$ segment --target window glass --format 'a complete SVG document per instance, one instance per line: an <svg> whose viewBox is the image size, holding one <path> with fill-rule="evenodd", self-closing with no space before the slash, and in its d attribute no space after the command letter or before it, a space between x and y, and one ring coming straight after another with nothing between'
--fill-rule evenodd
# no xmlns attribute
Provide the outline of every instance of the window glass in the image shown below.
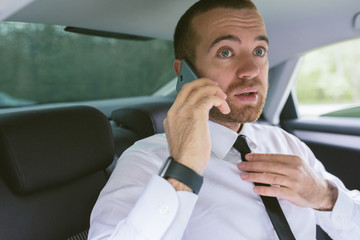
<svg viewBox="0 0 360 240"><path fill-rule="evenodd" d="M166 83L175 77L172 65L174 60L172 42L164 40L123 40L70 33L63 31L64 27L44 25L7 22L1 22L0 27L0 107L10 107L31 104L37 104L57 102L68 102L128 97L133 96L150 95Z"/></svg>
<svg viewBox="0 0 360 240"><path fill-rule="evenodd" d="M298 101L298 112L300 116L317 116L321 115L355 117L360 117L360 39L356 39L321 48L308 53L303 57L296 81L296 93Z"/></svg>

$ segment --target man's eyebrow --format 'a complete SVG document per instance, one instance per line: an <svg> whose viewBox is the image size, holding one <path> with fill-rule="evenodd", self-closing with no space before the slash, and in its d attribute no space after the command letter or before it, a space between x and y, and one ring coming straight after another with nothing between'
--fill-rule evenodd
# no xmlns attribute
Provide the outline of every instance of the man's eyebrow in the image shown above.
<svg viewBox="0 0 360 240"><path fill-rule="evenodd" d="M225 35L227 36L222 36L217 38L213 41L208 49L209 52L213 46L220 42L224 40L228 40L237 42L241 43L241 40L237 37L233 35ZM255 38L256 41L265 41L269 46L269 41L268 37L264 35L261 35Z"/></svg>
<svg viewBox="0 0 360 240"><path fill-rule="evenodd" d="M269 46L269 40L267 36L263 35L259 36L254 40L259 41L265 41Z"/></svg>
<svg viewBox="0 0 360 240"><path fill-rule="evenodd" d="M225 35L227 36L222 36L217 38L213 41L208 49L209 52L213 46L222 41L227 40L238 42L241 42L241 40L237 37L233 35Z"/></svg>

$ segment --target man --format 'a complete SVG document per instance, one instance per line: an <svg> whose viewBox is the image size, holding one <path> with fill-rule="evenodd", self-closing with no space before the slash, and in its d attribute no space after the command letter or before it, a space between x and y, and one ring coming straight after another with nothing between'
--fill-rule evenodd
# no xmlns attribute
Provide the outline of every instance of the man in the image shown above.
<svg viewBox="0 0 360 240"><path fill-rule="evenodd" d="M89 239L259 239L278 239L277 234L259 195L277 197L291 229L296 239L315 239L315 227L317 223L335 239L357 239L360 235L360 196L358 191L349 192L343 185L340 180L325 171L322 165L302 142L278 128L252 124L260 115L264 105L268 86L268 64L267 53L269 45L263 20L252 2L244 0L202 0L189 9L179 21L175 34L175 53L174 70L179 74L182 58L189 59L200 78L183 86L170 110L164 123L166 134L156 135L138 142L123 154L107 185L102 192L92 214ZM185 166L184 173L192 179L182 176L163 178L157 174L170 154L176 165ZM239 135L245 135L253 153L247 154L245 162L233 145ZM197 196L200 178L204 177L204 182ZM254 186L253 182L269 184L269 186Z"/></svg>

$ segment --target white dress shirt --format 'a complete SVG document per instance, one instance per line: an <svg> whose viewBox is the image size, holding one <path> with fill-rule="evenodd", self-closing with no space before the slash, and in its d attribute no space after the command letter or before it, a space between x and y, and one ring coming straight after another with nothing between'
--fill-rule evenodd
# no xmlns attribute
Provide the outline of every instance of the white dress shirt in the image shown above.
<svg viewBox="0 0 360 240"><path fill-rule="evenodd" d="M103 190L92 212L89 239L153 240L157 239L174 240L178 239L195 240L243 239L247 240L278 239L260 197L253 192L253 184L242 180L237 165L241 160L241 154L232 147L238 136L236 132L216 123L209 122L211 136L212 150L211 159L203 174L204 182L198 196L192 193L183 191L175 191L171 184L157 174L162 165L169 155L169 151L165 134L159 134L139 141L123 153L119 160L115 169ZM356 190L350 191L345 188L339 179L325 171L324 167L314 156L307 146L295 137L276 127L254 124L245 124L240 134L247 136L249 146L252 152L261 153L273 153L294 154L300 156L316 172L336 185L339 190L339 195L334 208L331 212L322 212L307 208L298 207L283 199L278 199L291 228L297 240L308 240L315 239L317 223L335 240L360 239L360 192Z"/></svg>

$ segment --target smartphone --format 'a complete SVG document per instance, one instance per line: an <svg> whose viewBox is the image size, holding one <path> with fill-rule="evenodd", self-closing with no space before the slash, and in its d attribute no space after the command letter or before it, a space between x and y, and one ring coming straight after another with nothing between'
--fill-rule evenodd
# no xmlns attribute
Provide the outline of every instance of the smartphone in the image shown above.
<svg viewBox="0 0 360 240"><path fill-rule="evenodd" d="M179 92L183 85L199 78L192 68L189 62L185 59L183 59L181 64L180 71L177 82L176 91Z"/></svg>

